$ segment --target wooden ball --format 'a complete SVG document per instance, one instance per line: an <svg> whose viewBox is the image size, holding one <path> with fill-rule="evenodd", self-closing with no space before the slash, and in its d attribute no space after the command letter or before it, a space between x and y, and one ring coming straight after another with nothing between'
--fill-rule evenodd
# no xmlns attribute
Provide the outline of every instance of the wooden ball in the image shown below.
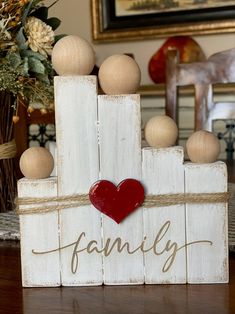
<svg viewBox="0 0 235 314"><path fill-rule="evenodd" d="M188 156L191 161L195 163L211 163L216 161L219 155L220 151L220 143L217 137L212 133L208 131L202 130L201 130L192 134L188 139L186 143L186 148Z"/></svg>
<svg viewBox="0 0 235 314"><path fill-rule="evenodd" d="M152 147L158 148L169 147L174 145L177 139L178 135L178 128L174 120L167 116L154 116L146 123L145 130L145 138L148 144Z"/></svg>
<svg viewBox="0 0 235 314"><path fill-rule="evenodd" d="M138 65L134 59L129 56L125 55L113 55L108 58L101 64L98 75L100 85L102 89L105 93L109 95L128 94L132 94L136 92L140 85L141 73Z"/></svg>
<svg viewBox="0 0 235 314"><path fill-rule="evenodd" d="M95 63L95 54L93 49L87 41L82 38L73 35L69 35L64 37L57 42L53 48L52 55L52 63L53 67L58 74L62 76L77 75L86 75L90 74L94 67Z"/></svg>
<svg viewBox="0 0 235 314"><path fill-rule="evenodd" d="M25 150L20 159L20 169L23 174L26 178L33 179L41 179L49 177L52 171L54 166L54 162L53 157L50 152L46 149L42 147L32 147Z"/></svg>

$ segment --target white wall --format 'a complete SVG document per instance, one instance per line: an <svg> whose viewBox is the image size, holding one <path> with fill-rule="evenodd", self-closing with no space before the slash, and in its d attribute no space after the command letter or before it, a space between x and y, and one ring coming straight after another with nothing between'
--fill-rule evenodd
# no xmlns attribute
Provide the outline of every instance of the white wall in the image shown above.
<svg viewBox="0 0 235 314"><path fill-rule="evenodd" d="M91 25L90 0L59 0L59 2L51 8L50 15L56 16L62 20L62 23L57 32L60 33L73 34L78 35L92 42ZM152 84L148 74L148 62L151 57L159 48L166 39L164 39L155 39L146 41L126 42L122 42L102 44L93 44L97 57L97 65L100 65L104 59L110 55L117 53L133 53L137 62L141 68L142 74L142 84ZM231 33L231 34L214 35L204 36L194 36L194 38L201 46L207 57L208 56L219 51L235 47L235 34ZM52 3L54 0L47 0L46 3Z"/></svg>

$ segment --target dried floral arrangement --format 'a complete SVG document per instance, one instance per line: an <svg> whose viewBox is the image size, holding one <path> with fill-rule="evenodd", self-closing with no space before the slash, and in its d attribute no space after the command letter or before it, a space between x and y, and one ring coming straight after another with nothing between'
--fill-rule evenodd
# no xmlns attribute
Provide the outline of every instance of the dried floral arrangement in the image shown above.
<svg viewBox="0 0 235 314"><path fill-rule="evenodd" d="M18 121L17 110L18 105L22 103L27 106L29 112L33 111L36 106L40 105L41 110L45 112L53 108L53 80L54 72L52 68L50 57L54 43L62 36L55 36L54 31L60 25L60 21L57 17L48 18L48 9L60 0L57 0L48 7L43 4L42 0L0 0L0 91L7 91L14 95L16 100L14 105L16 112L14 123Z"/></svg>

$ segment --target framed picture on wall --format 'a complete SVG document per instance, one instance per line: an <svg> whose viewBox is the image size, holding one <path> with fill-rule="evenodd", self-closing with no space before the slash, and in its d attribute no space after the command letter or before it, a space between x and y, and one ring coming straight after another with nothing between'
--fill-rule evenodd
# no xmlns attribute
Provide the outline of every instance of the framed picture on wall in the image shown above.
<svg viewBox="0 0 235 314"><path fill-rule="evenodd" d="M196 35L235 32L235 0L91 0L92 22L92 27L93 39L95 42L135 40L141 40L145 39L166 37L178 35Z"/></svg>

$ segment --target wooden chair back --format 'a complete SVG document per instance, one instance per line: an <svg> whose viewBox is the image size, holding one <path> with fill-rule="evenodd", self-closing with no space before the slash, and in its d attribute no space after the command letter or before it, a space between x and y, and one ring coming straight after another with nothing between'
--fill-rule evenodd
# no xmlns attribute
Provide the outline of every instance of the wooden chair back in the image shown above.
<svg viewBox="0 0 235 314"><path fill-rule="evenodd" d="M178 86L193 85L195 90L195 105L194 128L196 130L203 129L209 116L209 113L214 104L213 99L213 84L222 83L230 83L235 82L235 48L214 54L205 61L201 62L187 63L179 63L179 54L177 50L173 49L168 50L167 54L166 71L166 114L173 118L178 124Z"/></svg>

